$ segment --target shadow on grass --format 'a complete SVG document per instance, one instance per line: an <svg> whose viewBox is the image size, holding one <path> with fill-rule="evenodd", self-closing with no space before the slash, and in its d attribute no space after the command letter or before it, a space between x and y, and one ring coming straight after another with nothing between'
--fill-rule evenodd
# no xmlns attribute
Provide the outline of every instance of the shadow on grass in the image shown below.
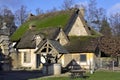
<svg viewBox="0 0 120 80"><path fill-rule="evenodd" d="M35 78L38 78L43 76L42 72L40 70L36 70L30 71L22 70L20 71L0 71L0 80L27 80Z"/></svg>
<svg viewBox="0 0 120 80"><path fill-rule="evenodd" d="M77 76L71 77L70 75L70 80L82 80L80 79L85 80L86 80L90 77L86 75L84 76Z"/></svg>

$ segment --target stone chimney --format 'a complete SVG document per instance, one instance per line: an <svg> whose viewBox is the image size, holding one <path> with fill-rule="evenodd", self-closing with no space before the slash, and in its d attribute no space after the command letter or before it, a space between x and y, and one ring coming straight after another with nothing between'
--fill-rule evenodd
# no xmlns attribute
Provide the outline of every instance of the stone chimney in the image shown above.
<svg viewBox="0 0 120 80"><path fill-rule="evenodd" d="M84 18L85 13L85 9L82 7L78 10L80 10L80 12Z"/></svg>

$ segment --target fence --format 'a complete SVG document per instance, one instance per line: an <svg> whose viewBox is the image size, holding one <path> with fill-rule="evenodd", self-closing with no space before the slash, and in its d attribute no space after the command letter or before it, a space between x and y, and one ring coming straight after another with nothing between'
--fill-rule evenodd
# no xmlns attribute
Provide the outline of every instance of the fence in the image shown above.
<svg viewBox="0 0 120 80"><path fill-rule="evenodd" d="M97 69L111 70L113 70L113 71L117 69L120 70L120 67L118 66L118 62L112 59L108 58L99 58L101 59L97 59L96 65Z"/></svg>

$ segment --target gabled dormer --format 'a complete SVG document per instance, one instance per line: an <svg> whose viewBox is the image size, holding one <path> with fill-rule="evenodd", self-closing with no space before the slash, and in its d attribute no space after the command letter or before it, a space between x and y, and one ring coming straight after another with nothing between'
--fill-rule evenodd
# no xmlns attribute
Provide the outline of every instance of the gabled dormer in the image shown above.
<svg viewBox="0 0 120 80"><path fill-rule="evenodd" d="M84 19L84 11L83 10L85 9L77 9L71 19L68 26L67 25L66 31L68 36L88 36L92 34L90 32L88 26Z"/></svg>
<svg viewBox="0 0 120 80"><path fill-rule="evenodd" d="M63 45L67 44L69 40L68 39L67 35L65 33L62 28L61 28L59 33L56 39L61 45Z"/></svg>

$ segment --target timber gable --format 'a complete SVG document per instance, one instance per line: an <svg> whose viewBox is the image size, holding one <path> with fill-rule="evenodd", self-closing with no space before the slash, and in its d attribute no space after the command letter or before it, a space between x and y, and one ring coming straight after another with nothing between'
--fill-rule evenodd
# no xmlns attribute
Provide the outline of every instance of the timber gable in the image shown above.
<svg viewBox="0 0 120 80"><path fill-rule="evenodd" d="M35 53L40 55L44 57L45 58L45 62L47 62L49 59L50 58L53 58L49 60L52 62L50 63L56 63L55 59L56 61L56 57L58 59L64 54L68 53L68 52L65 48L61 46L59 42L55 40L47 40L49 39L45 40L43 44L40 44L38 48L36 49ZM50 57L48 58L46 57Z"/></svg>
<svg viewBox="0 0 120 80"><path fill-rule="evenodd" d="M58 52L58 53L68 53L68 51L65 48L60 45L60 43L57 41L56 40L49 40L49 39L46 40L45 41L43 41L43 44L41 44L38 46L38 49L35 51L35 53L38 53L44 51L48 53L50 53L52 51L52 49ZM50 48L50 50L47 49ZM46 49L45 48L46 48ZM45 50L44 50L45 49ZM48 51L47 50L48 50Z"/></svg>

